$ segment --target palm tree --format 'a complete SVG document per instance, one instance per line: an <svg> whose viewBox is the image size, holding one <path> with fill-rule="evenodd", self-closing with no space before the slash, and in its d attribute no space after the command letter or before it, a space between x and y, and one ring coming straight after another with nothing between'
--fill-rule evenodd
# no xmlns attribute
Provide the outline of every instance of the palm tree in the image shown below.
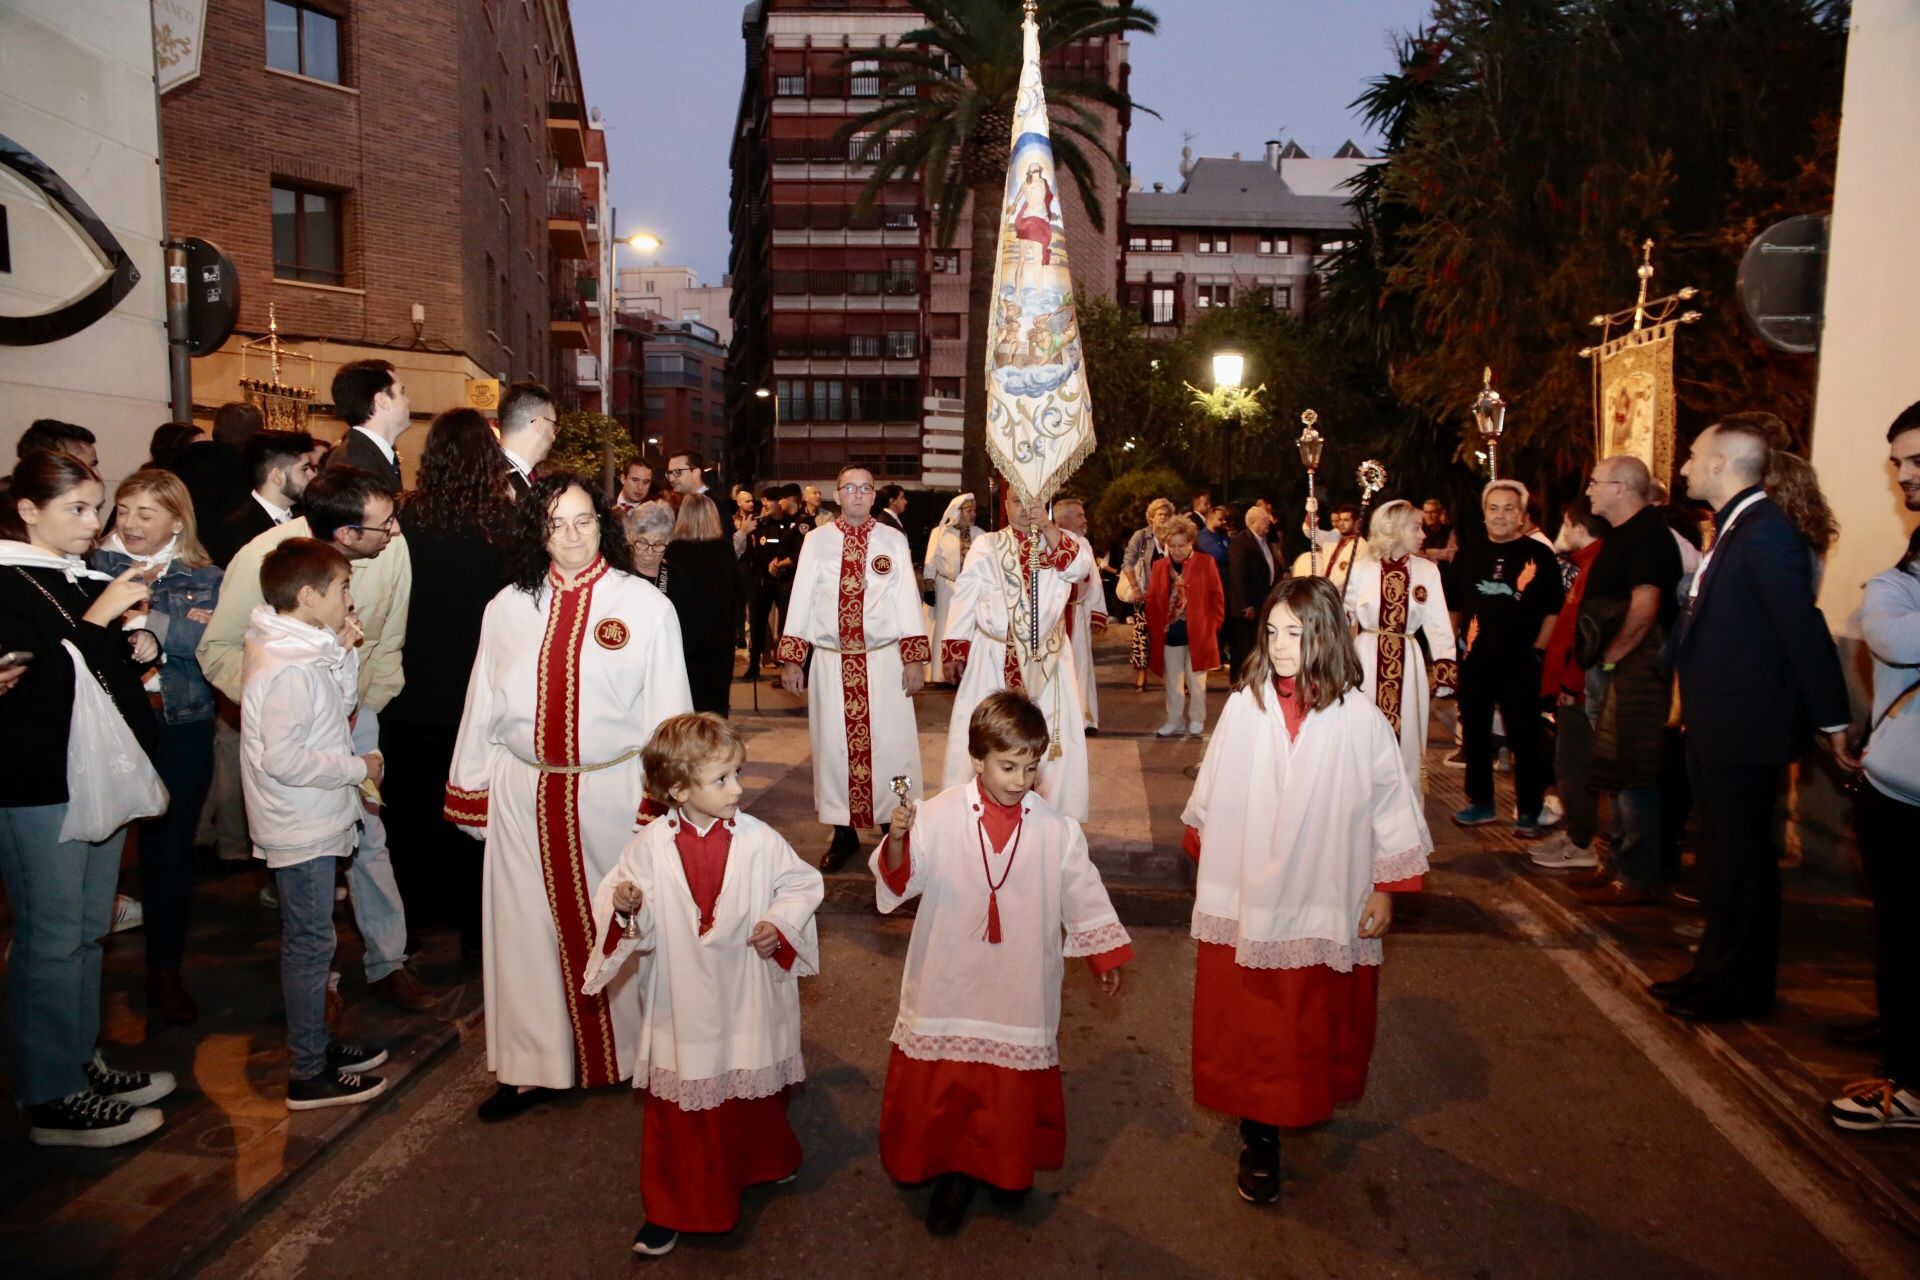
<svg viewBox="0 0 1920 1280"><path fill-rule="evenodd" d="M848 56L878 62L883 84L883 103L843 126L837 136L843 145L859 134L869 135L858 159L875 167L859 199L866 212L889 182L920 182L928 204L939 211L934 231L941 248L951 247L970 196L970 264L964 423L963 485L984 494L987 478L984 375L990 297L1015 98L1023 65L1022 0L920 0L928 24L904 34L897 45ZM1101 78L1057 74L1046 81L1055 164L1074 180L1095 230L1104 229L1103 199L1091 156L1103 158L1122 183L1127 175L1105 139L1095 107L1147 110ZM1125 0L1038 0L1037 19L1042 56L1077 41L1159 30L1156 15Z"/></svg>

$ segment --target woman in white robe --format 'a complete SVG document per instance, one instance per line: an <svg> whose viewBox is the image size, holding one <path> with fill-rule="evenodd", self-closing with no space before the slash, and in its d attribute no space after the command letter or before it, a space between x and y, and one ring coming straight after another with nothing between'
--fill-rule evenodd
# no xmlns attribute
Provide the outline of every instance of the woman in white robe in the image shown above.
<svg viewBox="0 0 1920 1280"><path fill-rule="evenodd" d="M945 669L941 654L941 645L947 633L947 626L955 586L973 541L985 535L976 522L976 505L972 493L961 493L953 499L929 538L923 569L924 580L933 588L935 596L927 626L931 644L930 680L938 684L954 678Z"/></svg>
<svg viewBox="0 0 1920 1280"><path fill-rule="evenodd" d="M645 800L640 750L660 720L692 709L676 613L664 595L630 573L630 552L607 503L576 478L562 473L543 477L521 501L513 557L515 580L487 606L447 787L446 817L485 842L482 919L488 1064L501 1086L480 1111L484 1119L506 1119L553 1090L609 1084L629 1078L641 1019L639 984L624 976L591 998L579 990L596 937L591 897L627 842Z"/></svg>
<svg viewBox="0 0 1920 1280"><path fill-rule="evenodd" d="M1426 655L1414 637L1423 632L1433 661L1432 685L1451 690L1458 682L1455 642L1439 567L1419 554L1426 538L1418 509L1402 499L1381 505L1370 520L1369 554L1356 560L1345 587L1345 608L1356 629L1355 645L1364 672L1364 693L1382 712L1398 734L1410 784L1424 795L1424 761L1432 696Z"/></svg>

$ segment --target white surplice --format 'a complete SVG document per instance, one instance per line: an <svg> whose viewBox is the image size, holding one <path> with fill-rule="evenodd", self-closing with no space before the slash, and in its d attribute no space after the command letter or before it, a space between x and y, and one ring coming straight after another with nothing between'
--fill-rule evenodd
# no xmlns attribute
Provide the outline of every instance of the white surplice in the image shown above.
<svg viewBox="0 0 1920 1280"><path fill-rule="evenodd" d="M947 633L955 585L973 541L985 536L984 531L976 525L963 530L953 523L943 523L933 530L928 541L923 571L925 579L933 586L935 597L930 619L931 661L929 678L937 683L949 679L941 655L941 644Z"/></svg>
<svg viewBox="0 0 1920 1280"><path fill-rule="evenodd" d="M1057 1037L1064 958L1100 955L1131 944L1088 853L1082 827L1031 791L1024 796L1018 838L982 858L981 793L976 781L948 789L919 806L908 841L905 892L895 894L883 873L886 842L870 857L879 911L890 914L911 897L920 897L903 973L898 1016L890 1039L909 1058L983 1063L1020 1070L1041 1070L1058 1064ZM990 875L994 878L1001 942L986 941Z"/></svg>
<svg viewBox="0 0 1920 1280"><path fill-rule="evenodd" d="M808 712L817 814L822 824L870 827L888 823L899 798L890 786L895 775L907 777L910 795L920 795L922 770L914 704L902 686L906 664L925 664L930 654L906 535L873 519L856 529L839 520L808 533L801 548L777 654L781 662L808 665Z"/></svg>
<svg viewBox="0 0 1920 1280"><path fill-rule="evenodd" d="M1085 727L1098 728L1099 722L1097 690L1093 657L1094 624L1106 625L1104 584L1097 570L1075 585L1068 620L1068 629Z"/></svg>
<svg viewBox="0 0 1920 1280"><path fill-rule="evenodd" d="M571 937L585 929L589 952L596 936L590 898L629 840L645 795L640 750L661 720L692 709L675 609L651 584L602 565L581 576L591 580L584 615L560 633L551 575L536 597L509 586L487 606L448 783L447 816L485 840L483 883L483 965L488 1067L502 1083L568 1089L586 1074L576 1061L574 1023L582 972L566 973L542 853L542 825L557 849L578 840L576 883L559 887ZM638 983L625 977L606 988L619 1080L628 1077L641 1020ZM611 766L566 774L551 766L607 764ZM577 653L577 678L567 682L563 659ZM544 815L538 802L543 791L558 798Z"/></svg>
<svg viewBox="0 0 1920 1280"><path fill-rule="evenodd" d="M1357 535L1337 535L1323 530L1314 540L1319 545L1318 562L1318 576L1328 578L1336 588L1344 590L1355 566L1366 563L1372 556L1365 539ZM1297 577L1314 576L1314 559L1310 553L1302 553L1293 561L1290 574Z"/></svg>
<svg viewBox="0 0 1920 1280"><path fill-rule="evenodd" d="M964 655L965 669L953 704L943 775L945 788L960 786L973 776L967 747L970 716L986 696L1009 687L1006 666L1011 642L1021 673L1021 691L1042 709L1061 754L1056 760L1050 750L1041 761L1037 790L1066 816L1086 822L1090 806L1088 764L1074 657L1063 621L1076 585L1096 572L1089 545L1067 533L1039 570L1039 650L1030 653L1028 584L1025 579L1025 535L1002 529L975 541L957 583L944 647L948 661Z"/></svg>
<svg viewBox="0 0 1920 1280"><path fill-rule="evenodd" d="M653 821L632 837L593 897L598 946L582 983L587 995L625 981L637 991L643 1016L628 1045L635 1087L689 1112L714 1109L729 1100L767 1098L805 1078L797 978L820 972L815 914L825 894L822 877L769 825L743 812L731 821L731 841L711 927L706 933L675 841L684 810ZM759 955L747 942L752 929L763 920L774 925L796 954L790 969ZM630 932L614 922L613 890L627 880L643 894Z"/></svg>
<svg viewBox="0 0 1920 1280"><path fill-rule="evenodd" d="M1454 636L1438 565L1414 555L1403 562L1394 561L1393 570L1405 569L1404 589L1396 584L1393 600L1384 600L1383 583L1390 575L1389 567L1375 558L1362 559L1355 567L1345 587L1345 607L1361 633L1354 639L1364 676L1364 694L1396 723L1408 776L1417 791L1424 795L1424 755L1427 743L1431 699L1427 659L1414 635L1424 631L1432 656L1438 684L1452 686L1458 679ZM1398 663L1382 658L1381 633L1385 629L1400 635ZM1399 692L1391 711L1381 702L1383 677L1388 686L1397 684ZM1383 601L1394 616L1383 622Z"/></svg>
<svg viewBox="0 0 1920 1280"><path fill-rule="evenodd" d="M1297 740L1290 740L1278 694L1268 687L1262 705L1249 687L1232 694L1213 733L1182 821L1199 833L1200 849L1191 932L1197 940L1234 947L1236 964L1257 970L1325 965L1342 972L1382 962L1382 942L1358 937L1358 924L1373 886L1424 875L1433 842L1404 769L1397 740L1383 714L1358 690L1350 691L1330 709L1308 712Z"/></svg>

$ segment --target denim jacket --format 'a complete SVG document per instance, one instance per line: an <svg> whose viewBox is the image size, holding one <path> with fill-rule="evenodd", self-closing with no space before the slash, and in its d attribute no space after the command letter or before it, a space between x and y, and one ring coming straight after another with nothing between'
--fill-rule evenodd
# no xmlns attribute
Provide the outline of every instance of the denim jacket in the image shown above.
<svg viewBox="0 0 1920 1280"><path fill-rule="evenodd" d="M224 570L217 566L189 568L176 558L152 586L148 627L157 639L165 659L159 666L162 699L161 720L169 725L210 720L215 713L212 689L202 674L195 652L206 625L188 618L189 609L198 608L211 613L218 598ZM94 569L117 576L132 565L131 558L120 552L97 550L89 558Z"/></svg>

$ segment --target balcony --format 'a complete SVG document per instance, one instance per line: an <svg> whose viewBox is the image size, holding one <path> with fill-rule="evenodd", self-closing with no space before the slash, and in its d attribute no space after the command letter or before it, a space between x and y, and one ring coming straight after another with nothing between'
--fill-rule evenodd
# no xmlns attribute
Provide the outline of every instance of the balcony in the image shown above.
<svg viewBox="0 0 1920 1280"><path fill-rule="evenodd" d="M587 155L584 138L583 111L577 102L549 100L546 111L546 126L549 146L560 168L580 168L585 166Z"/></svg>
<svg viewBox="0 0 1920 1280"><path fill-rule="evenodd" d="M601 384L600 365L597 357L583 352L577 352L575 357L576 385L583 388L598 388Z"/></svg>
<svg viewBox="0 0 1920 1280"><path fill-rule="evenodd" d="M586 236L582 194L578 184L555 182L548 185L548 220L549 242L554 253L563 258L586 259L591 251Z"/></svg>
<svg viewBox="0 0 1920 1280"><path fill-rule="evenodd" d="M569 293L557 293L552 298L550 308L550 329L553 345L556 349L583 351L591 350L581 303L576 295Z"/></svg>

